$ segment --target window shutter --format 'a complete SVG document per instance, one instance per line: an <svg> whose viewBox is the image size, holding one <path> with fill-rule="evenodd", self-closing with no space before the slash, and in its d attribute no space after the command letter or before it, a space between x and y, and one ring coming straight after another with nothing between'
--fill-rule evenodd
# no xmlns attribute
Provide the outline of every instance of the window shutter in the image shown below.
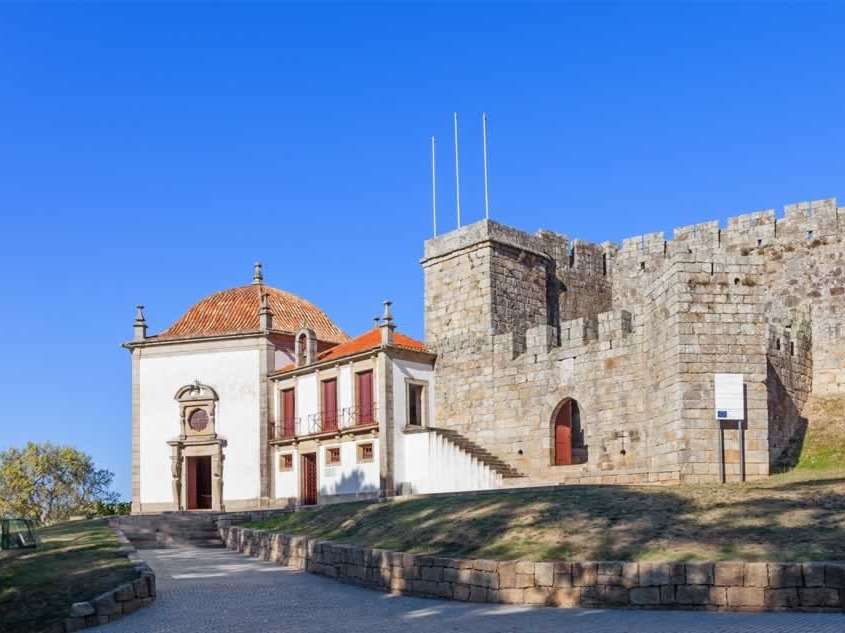
<svg viewBox="0 0 845 633"><path fill-rule="evenodd" d="M293 437L295 434L295 393L294 389L288 389L283 391L283 431L285 437Z"/></svg>
<svg viewBox="0 0 845 633"><path fill-rule="evenodd" d="M372 424L374 419L373 404L373 371L365 371L357 374L357 424Z"/></svg>
<svg viewBox="0 0 845 633"><path fill-rule="evenodd" d="M337 430L337 383L336 379L331 379L322 382L323 389L322 416L323 426L322 431L328 431Z"/></svg>

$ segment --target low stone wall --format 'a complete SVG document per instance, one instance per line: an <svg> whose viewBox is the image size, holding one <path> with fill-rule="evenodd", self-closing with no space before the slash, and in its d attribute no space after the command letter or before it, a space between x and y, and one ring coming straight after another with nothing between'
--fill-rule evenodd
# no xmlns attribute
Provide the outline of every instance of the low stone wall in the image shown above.
<svg viewBox="0 0 845 633"><path fill-rule="evenodd" d="M114 521L109 522L122 545L121 550L133 563L138 576L134 581L122 584L87 601L74 603L67 618L44 633L68 633L114 621L143 607L151 605L156 597L156 580L154 572L139 556L133 546Z"/></svg>
<svg viewBox="0 0 845 633"><path fill-rule="evenodd" d="M294 511L294 506L292 503L290 507L246 510L229 512L215 513L211 517L215 523L216 527L221 528L230 526L237 523L244 523L263 520L276 517L282 514L286 514Z"/></svg>
<svg viewBox="0 0 845 633"><path fill-rule="evenodd" d="M230 549L284 565L371 588L403 594L478 602L574 607L618 607L664 609L698 609L744 611L781 610L822 611L841 612L845 603L845 562L778 563L752 562L649 563L645 562L548 562L454 559L381 550L239 527L221 527L221 537Z"/></svg>

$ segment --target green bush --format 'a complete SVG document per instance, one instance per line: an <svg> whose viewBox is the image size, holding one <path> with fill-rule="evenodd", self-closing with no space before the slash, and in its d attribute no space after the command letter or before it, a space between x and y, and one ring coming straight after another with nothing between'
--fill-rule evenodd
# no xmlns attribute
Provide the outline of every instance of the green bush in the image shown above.
<svg viewBox="0 0 845 633"><path fill-rule="evenodd" d="M116 501L118 502L97 502L95 511L92 516L116 516L129 515L131 508L131 502Z"/></svg>

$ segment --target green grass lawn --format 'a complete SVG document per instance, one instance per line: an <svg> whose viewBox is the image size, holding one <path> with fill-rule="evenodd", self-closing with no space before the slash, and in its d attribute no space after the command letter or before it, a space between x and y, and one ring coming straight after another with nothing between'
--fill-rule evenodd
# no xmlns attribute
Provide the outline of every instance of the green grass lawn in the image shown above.
<svg viewBox="0 0 845 633"><path fill-rule="evenodd" d="M104 519L63 523L39 530L42 546L34 550L11 550L0 555L0 633L34 633L56 620L65 619L72 603L87 600L124 582L133 580L136 576L131 562L117 550L122 547Z"/></svg>
<svg viewBox="0 0 845 633"><path fill-rule="evenodd" d="M292 513L253 523L248 526L402 551L460 557L548 560L761 560L782 561L845 560L845 470L818 471L800 470L759 482L740 484L683 485L675 487L596 486L566 486L549 491L500 492L433 497L383 502L341 504Z"/></svg>
<svg viewBox="0 0 845 633"><path fill-rule="evenodd" d="M845 415L845 399L836 397L824 398L817 397L810 400L804 411L811 421L804 439L798 463L799 470L828 470L832 468L845 468Z"/></svg>

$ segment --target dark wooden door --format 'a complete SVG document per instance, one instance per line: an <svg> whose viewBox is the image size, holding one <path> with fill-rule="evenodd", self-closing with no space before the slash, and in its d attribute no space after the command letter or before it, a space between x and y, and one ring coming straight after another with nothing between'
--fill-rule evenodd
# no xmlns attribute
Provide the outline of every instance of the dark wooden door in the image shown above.
<svg viewBox="0 0 845 633"><path fill-rule="evenodd" d="M301 503L304 505L313 505L317 503L317 456L315 452L301 455Z"/></svg>
<svg viewBox="0 0 845 633"><path fill-rule="evenodd" d="M332 431L337 430L337 383L336 379L322 381L322 431Z"/></svg>
<svg viewBox="0 0 845 633"><path fill-rule="evenodd" d="M201 457L186 457L186 508L190 510L199 509L212 509L211 459L210 455Z"/></svg>
<svg viewBox="0 0 845 633"><path fill-rule="evenodd" d="M554 428L554 463L557 465L568 465L572 463L572 437L571 402L567 401L561 406L556 418Z"/></svg>
<svg viewBox="0 0 845 633"><path fill-rule="evenodd" d="M357 412L357 424L369 424L373 423L373 371L366 371L356 374L357 386L357 400L356 404Z"/></svg>
<svg viewBox="0 0 845 633"><path fill-rule="evenodd" d="M196 457L197 466L196 469L197 509L212 509L211 456Z"/></svg>

